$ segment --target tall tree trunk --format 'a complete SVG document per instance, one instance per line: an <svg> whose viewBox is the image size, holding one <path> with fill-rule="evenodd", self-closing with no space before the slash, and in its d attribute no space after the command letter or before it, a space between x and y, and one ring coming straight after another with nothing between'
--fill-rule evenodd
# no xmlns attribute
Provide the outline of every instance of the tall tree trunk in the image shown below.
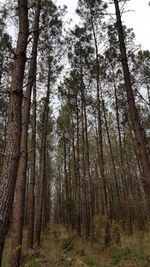
<svg viewBox="0 0 150 267"><path fill-rule="evenodd" d="M27 0L18 0L19 22L19 31L15 57L14 62L14 66L13 70L11 87L9 103L8 118L7 133L5 150L2 170L1 175L2 178L0 188L0 264L1 266L2 254L3 250L6 236L8 228L12 207L16 182L17 172L19 160L20 152L21 128L22 117L21 113L22 105L22 89L23 85L24 73L26 58L26 51L28 36L28 13Z"/></svg>
<svg viewBox="0 0 150 267"><path fill-rule="evenodd" d="M71 203L72 205L73 198L74 182L74 178L72 174L72 170L71 166L72 168L71 159L72 161L71 155L72 157L71 152L71 144L73 141L72 139L71 142L69 142L68 149L68 183L69 195L68 193L69 200ZM68 207L69 215L69 227L73 229L74 225L74 218L73 220L74 215L72 211L72 210L71 206ZM72 138L73 140L73 137L71 137Z"/></svg>
<svg viewBox="0 0 150 267"><path fill-rule="evenodd" d="M43 201L44 187L44 183L46 167L46 152L47 134L48 117L49 113L49 101L50 91L51 73L51 64L50 59L49 57L48 64L48 76L47 91L44 108L43 117L43 123L42 138L41 143L42 141L41 148L41 167L40 171L39 188L39 195L37 196L39 199L38 207L37 209L37 213L35 217L36 218L35 225L35 231L34 242L36 247L38 247L40 245L42 220L42 211Z"/></svg>
<svg viewBox="0 0 150 267"><path fill-rule="evenodd" d="M51 218L52 208L52 188L50 186L52 182L53 173L52 170L51 163L51 159L49 154L47 150L47 163L46 170L47 184L46 193L47 197L46 208L46 226L49 221L50 223Z"/></svg>
<svg viewBox="0 0 150 267"><path fill-rule="evenodd" d="M74 210L72 211L72 215L71 220L72 230L75 227L78 231L77 216L77 209L78 211L77 205L78 207L77 202L78 199L77 194L77 165L76 155L75 142L75 132L73 128L72 139L72 149L73 167L72 184L72 198L74 205ZM74 127L73 122L72 120L72 127ZM69 169L71 173L71 169L69 165Z"/></svg>
<svg viewBox="0 0 150 267"><path fill-rule="evenodd" d="M132 127L134 131L138 153L138 154L142 168L144 179L143 178L144 189L146 194L147 200L149 206L150 208L150 200L149 196L150 190L150 163L149 163L147 151L146 152L145 138L140 119L135 103L135 100L132 87L128 62L126 51L123 28L122 24L120 11L119 6L119 2L118 0L114 0L114 3L116 12L117 24L119 41L121 56L124 75L125 86L127 95L127 100L128 102L130 115L131 119Z"/></svg>
<svg viewBox="0 0 150 267"><path fill-rule="evenodd" d="M27 157L28 130L30 113L31 95L34 80L36 73L37 51L37 47L38 43L39 33L38 29L40 12L40 0L39 0L37 4L35 15L34 30L34 36L33 40L32 53L31 52L32 58L30 63L30 67L28 79L28 83L25 94L22 117L22 123L21 144L21 148L20 150L21 154L19 162L17 177L17 179L15 199L13 219L13 233L12 246L10 262L10 266L13 267L19 267L20 265L20 259L22 244L23 229L24 221L25 194L26 182Z"/></svg>
<svg viewBox="0 0 150 267"><path fill-rule="evenodd" d="M78 100L76 95L76 110L77 126L77 154L76 158L77 164L76 162L77 172L77 191L76 195L77 207L77 229L80 236L81 233L81 202L80 204L81 200L80 185L81 185L80 170L80 144L79 137L80 139L79 126L79 115Z"/></svg>
<svg viewBox="0 0 150 267"><path fill-rule="evenodd" d="M48 158L46 154L45 168L45 175L44 179L43 192L43 196L42 211L42 230L43 232L46 228L48 220L47 222L47 220L49 216L49 210L47 209L48 207L47 203L49 202L49 190L48 175L47 170ZM49 153L45 153L47 154Z"/></svg>
<svg viewBox="0 0 150 267"><path fill-rule="evenodd" d="M33 248L34 229L34 214L35 200L34 196L35 180L35 176L36 158L36 80L34 81L33 90L33 101L32 126L31 148L31 174L29 178L28 197L28 208L27 212L28 216L28 224L27 241L27 247L31 249Z"/></svg>
<svg viewBox="0 0 150 267"><path fill-rule="evenodd" d="M88 222L87 222L89 237L90 237L90 241L94 241L94 229L93 212L92 193L91 177L90 170L90 166L89 147L88 134L87 115L86 109L85 94L85 87L83 79L82 65L81 67L81 99L83 108L84 120L85 139L85 165L86 169L85 174L86 189L87 199L87 216Z"/></svg>
<svg viewBox="0 0 150 267"><path fill-rule="evenodd" d="M102 115L101 108L100 89L100 82L99 65L99 61L98 46L97 41L94 24L92 16L92 12L91 14L91 18L93 35L95 47L96 61L96 72L97 98L97 106L98 124L98 151L99 165L99 169L102 180L103 185L103 189L104 207L106 219L105 236L105 244L107 245L110 241L109 219L108 210L107 195L106 184L106 180L104 168L104 164L103 145L102 126Z"/></svg>
<svg viewBox="0 0 150 267"><path fill-rule="evenodd" d="M116 189L116 194L118 209L116 211L116 215L118 215L117 218L119 221L119 215L121 211L120 204L120 190L118 182L117 175L116 166L114 157L113 152L111 141L110 133L109 132L109 128L107 120L107 116L106 111L105 103L102 97L103 113L104 111L104 118L106 130L108 141L109 148L110 152L110 154L113 170L113 175L115 183Z"/></svg>
<svg viewBox="0 0 150 267"><path fill-rule="evenodd" d="M86 176L86 169L85 152L85 130L84 113L84 105L82 99L81 100L81 118L82 132L81 136L82 142L82 187L83 195L82 199L83 203L82 203L83 223L85 230L87 236L88 234L88 219L87 202L87 193Z"/></svg>
<svg viewBox="0 0 150 267"><path fill-rule="evenodd" d="M65 223L67 226L68 228L69 226L69 212L67 202L68 204L69 192L68 178L67 165L67 146L66 142L67 144L65 133L65 132L64 130L63 137L63 155L64 159L63 161L64 171L63 169L64 175L64 187L65 187L64 189L65 193L64 197L65 205Z"/></svg>

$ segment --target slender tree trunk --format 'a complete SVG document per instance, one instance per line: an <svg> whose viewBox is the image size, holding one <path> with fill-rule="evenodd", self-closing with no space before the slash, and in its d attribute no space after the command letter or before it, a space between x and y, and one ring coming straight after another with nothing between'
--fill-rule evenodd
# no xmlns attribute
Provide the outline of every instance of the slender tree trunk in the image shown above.
<svg viewBox="0 0 150 267"><path fill-rule="evenodd" d="M113 68L113 65L112 68L112 73L114 88L115 101L115 105L116 117L117 127L119 146L119 164L120 180L118 184L120 189L120 200L122 195L123 197L124 193L124 188L122 187L123 181L124 180L126 175L125 166L124 156L123 149L122 139L121 132L120 120L119 109L118 97L117 92L117 88L115 80L115 76ZM123 211L122 206L121 207L121 216L123 224L123 230L124 228L124 223L125 215Z"/></svg>
<svg viewBox="0 0 150 267"><path fill-rule="evenodd" d="M149 195L150 191L150 164L148 159L148 155L146 149L144 132L143 131L138 112L135 104L135 100L132 87L129 68L128 63L128 61L126 53L126 48L124 38L123 28L122 24L120 11L119 6L119 2L118 0L114 0L114 3L116 12L117 24L119 40L120 50L121 54L122 64L124 75L125 86L126 90L128 103L132 126L135 135L136 143L137 148L141 165L142 167L143 175L145 179L143 179L144 188L146 195L148 204L150 207L150 199Z"/></svg>
<svg viewBox="0 0 150 267"><path fill-rule="evenodd" d="M71 157L72 156L71 153L71 145L69 141L68 152L68 186L69 192L68 197L69 195L69 202L70 200L72 205L73 198L74 184L74 178L72 174L72 170ZM72 230L74 227L74 214L73 214L71 206L69 206L69 225L70 229L72 226ZM73 140L72 140L71 139L71 143L73 143ZM73 136L72 138L73 139Z"/></svg>
<svg viewBox="0 0 150 267"><path fill-rule="evenodd" d="M29 178L30 180L29 179L28 197L28 212L27 210L28 217L28 223L27 242L27 247L31 249L33 248L34 229L34 214L35 200L34 196L35 180L35 176L36 158L36 80L34 81L33 90L33 105L32 122L32 128L31 147L31 174Z"/></svg>
<svg viewBox="0 0 150 267"><path fill-rule="evenodd" d="M69 212L67 202L68 204L69 192L68 179L67 164L67 147L65 133L64 131L63 136L63 155L64 159L63 161L64 171L63 169L64 175L64 184L65 188L64 189L65 193L64 197L65 205L65 218L66 222L64 223L68 226L66 227L69 227Z"/></svg>
<svg viewBox="0 0 150 267"><path fill-rule="evenodd" d="M104 192L103 187L103 182L101 178L100 166L99 157L99 141L98 130L98 126L96 122L96 143L98 159L97 160L97 171L96 171L99 183L98 181L99 193L101 194L99 195L101 204L100 207L100 213L104 215L105 211L104 204L104 197L103 190Z"/></svg>
<svg viewBox="0 0 150 267"><path fill-rule="evenodd" d="M78 211L77 204L77 198L78 200L77 193L77 162L76 157L75 140L75 132L73 128L72 141L72 151L73 157L72 155L73 161L73 173L72 178L73 176L72 181L72 198L74 205L75 208L73 212L72 210L72 222L71 220L72 230L75 226L76 229L78 229L77 224L77 209ZM71 173L71 166L69 166L69 169ZM72 128L73 126L73 120L72 122Z"/></svg>
<svg viewBox="0 0 150 267"><path fill-rule="evenodd" d="M86 233L87 236L88 234L88 222L87 205L87 191L86 178L86 170L85 153L85 131L84 114L84 107L82 99L81 100L81 118L82 132L81 136L82 140L82 188L83 194L82 201L83 201L82 205L83 221L84 229Z"/></svg>
<svg viewBox="0 0 150 267"><path fill-rule="evenodd" d="M49 198L48 198L49 196L48 191L49 193L48 189L49 191L48 175L47 170L48 159L46 154L45 170L44 184L43 187L43 196L42 211L42 230L43 232L46 228L47 224L48 213L47 204L49 202Z"/></svg>
<svg viewBox="0 0 150 267"><path fill-rule="evenodd" d="M119 143L119 147L120 157L121 165L123 165L123 160L122 145L122 140L121 135L120 122L119 109L118 102L117 89L115 81L115 78L114 71L112 75L113 77L114 88L115 100L115 105L116 117L117 127L118 133ZM113 69L111 70L113 71Z"/></svg>
<svg viewBox="0 0 150 267"><path fill-rule="evenodd" d="M25 194L26 182L27 157L28 130L30 113L31 95L34 80L36 73L37 50L37 48L39 35L39 31L37 31L39 23L40 7L40 1L39 1L37 6L35 15L34 34L33 44L32 51L32 58L30 63L30 67L28 79L28 84L26 89L23 108L22 121L21 146L20 152L21 152L18 169L17 178L16 190L15 199L13 219L13 231L12 248L10 262L10 266L13 267L19 267L20 265L20 260L22 244L23 229L24 221Z"/></svg>
<svg viewBox="0 0 150 267"><path fill-rule="evenodd" d="M36 217L35 226L35 231L34 242L36 247L38 247L40 244L41 234L42 216L43 197L44 191L44 184L46 165L46 152L47 134L48 117L49 113L49 102L50 90L51 72L51 63L49 58L48 63L48 75L47 92L44 109L43 118L43 128L42 133L41 156L41 168L40 172L39 189L39 196L36 196L40 199L39 200Z"/></svg>
<svg viewBox="0 0 150 267"><path fill-rule="evenodd" d="M106 219L105 236L105 244L108 245L110 241L109 218L108 211L107 195L106 186L106 179L104 169L104 163L103 146L102 127L102 114L101 110L100 91L100 82L99 65L99 61L98 46L97 41L94 24L92 16L92 12L91 14L92 27L94 42L95 46L96 62L96 72L97 98L97 105L98 123L98 151L99 165L99 169L103 184L103 190L104 206Z"/></svg>
<svg viewBox="0 0 150 267"><path fill-rule="evenodd" d="M51 164L51 159L47 150L47 166L46 171L47 181L47 185L46 192L47 196L46 211L46 226L49 221L50 223L52 211L52 191L53 193L51 186L53 174Z"/></svg>
<svg viewBox="0 0 150 267"><path fill-rule="evenodd" d="M118 215L117 217L119 220L119 217L118 217L121 211L120 204L120 190L117 177L116 165L115 162L113 152L111 141L111 137L110 137L108 124L107 120L107 116L106 112L105 103L103 99L102 100L103 110L104 114L104 118L106 129L107 136L108 140L109 147L111 160L113 169L113 174L115 182L116 190L116 196L118 207L118 209L116 211L116 215Z"/></svg>
<svg viewBox="0 0 150 267"><path fill-rule="evenodd" d="M85 142L85 153L86 173L85 175L87 191L86 190L87 196L87 202L88 206L87 209L88 225L88 229L90 240L90 241L94 241L94 228L93 215L93 211L92 194L91 176L90 171L90 165L89 148L88 133L87 116L85 98L85 86L83 80L82 65L81 68L81 97L83 109L84 118Z"/></svg>
<svg viewBox="0 0 150 267"><path fill-rule="evenodd" d="M81 202L80 204L81 200L80 185L81 185L80 170L80 146L79 141L80 143L79 139L80 137L79 128L79 115L78 100L76 95L76 110L77 126L77 165L76 163L77 167L77 195L76 199L77 203L77 227L79 235L81 234Z"/></svg>
<svg viewBox="0 0 150 267"><path fill-rule="evenodd" d="M18 0L19 22L19 31L16 52L12 77L12 82L11 87L9 104L8 117L7 133L5 151L4 155L3 166L1 174L2 179L0 187L0 264L1 266L2 254L3 250L6 236L8 228L12 207L16 182L17 172L19 160L20 152L21 128L21 124L22 118L21 114L22 104L22 89L23 85L24 73L26 58L26 51L28 35L28 13L27 0Z"/></svg>

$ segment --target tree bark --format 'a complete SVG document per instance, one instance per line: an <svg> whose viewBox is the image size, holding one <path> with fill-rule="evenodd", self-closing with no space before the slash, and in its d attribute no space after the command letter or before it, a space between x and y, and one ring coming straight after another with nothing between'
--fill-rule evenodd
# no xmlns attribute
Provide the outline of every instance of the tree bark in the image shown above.
<svg viewBox="0 0 150 267"><path fill-rule="evenodd" d="M89 237L91 242L93 242L95 238L94 235L94 229L93 212L92 193L91 177L90 170L90 163L89 150L88 131L87 118L85 94L85 87L83 79L82 65L81 67L81 98L83 110L84 117L84 121L85 139L85 168L86 166L85 173L85 179L87 199L87 217L88 221L87 224Z"/></svg>
<svg viewBox="0 0 150 267"><path fill-rule="evenodd" d="M30 67L26 91L25 94L23 109L22 118L22 125L21 142L21 146L20 150L21 154L19 161L18 171L17 175L17 179L15 199L13 219L13 230L12 247L10 261L10 266L13 267L19 267L20 265L20 259L22 244L23 229L24 221L25 194L26 184L26 180L27 158L27 152L28 134L28 130L30 114L31 96L32 89L34 80L36 73L37 52L37 48L39 35L39 31L37 31L39 23L40 9L40 0L39 0L37 4L35 15L34 28L34 36L33 40L32 53L31 52L32 58L30 63Z"/></svg>
<svg viewBox="0 0 150 267"><path fill-rule="evenodd" d="M105 235L105 244L108 245L110 241L109 219L108 210L107 195L106 184L106 180L104 166L103 144L102 125L102 113L101 108L100 89L100 78L99 67L99 63L98 46L97 41L94 24L92 16L92 12L91 15L92 29L95 47L96 61L96 82L97 88L96 86L97 100L97 106L98 124L98 150L99 166L99 170L101 177L103 185L103 190L104 208L106 218Z"/></svg>
<svg viewBox="0 0 150 267"><path fill-rule="evenodd" d="M32 128L31 147L31 174L29 178L30 179L28 189L28 208L27 212L28 216L28 224L27 241L27 247L31 249L33 248L34 229L34 215L35 199L34 195L35 181L35 176L36 158L36 80L34 81L33 90L33 109Z"/></svg>
<svg viewBox="0 0 150 267"><path fill-rule="evenodd" d="M81 202L80 204L81 200L81 196L80 189L81 184L80 169L80 142L79 138L80 140L79 123L79 112L78 103L77 94L76 96L76 111L77 127L77 145L76 143L77 149L77 154L76 158L77 164L76 162L77 172L77 190L76 194L77 208L77 227L78 233L80 236L81 232Z"/></svg>
<svg viewBox="0 0 150 267"><path fill-rule="evenodd" d="M122 24L120 11L119 6L119 2L118 0L114 0L114 2L116 13L117 24L119 41L121 57L124 76L125 86L129 108L132 126L135 136L136 144L138 152L138 154L142 168L144 178L143 181L144 188L147 200L148 206L150 206L150 199L149 195L150 189L150 164L148 158L148 154L146 149L144 132L141 124L139 115L135 104L135 100L132 87L128 62L126 51L126 47L125 45L123 28Z"/></svg>
<svg viewBox="0 0 150 267"><path fill-rule="evenodd" d="M20 152L21 128L22 117L21 113L22 105L22 91L25 65L26 61L26 51L28 36L28 13L27 0L18 0L19 22L19 29L17 45L15 55L11 87L9 103L7 132L6 141L2 172L1 175L2 179L0 189L0 264L1 266L2 254L9 223L12 207L16 182L17 172L19 160Z"/></svg>
<svg viewBox="0 0 150 267"><path fill-rule="evenodd" d="M41 166L39 184L39 195L37 196L39 199L39 200L36 217L35 224L35 230L34 243L37 248L40 245L42 220L42 212L44 192L44 188L46 165L46 152L47 134L47 129L49 110L49 101L50 91L51 73L51 63L49 58L48 65L48 75L47 92L44 109L43 118L43 126L42 135L41 154Z"/></svg>

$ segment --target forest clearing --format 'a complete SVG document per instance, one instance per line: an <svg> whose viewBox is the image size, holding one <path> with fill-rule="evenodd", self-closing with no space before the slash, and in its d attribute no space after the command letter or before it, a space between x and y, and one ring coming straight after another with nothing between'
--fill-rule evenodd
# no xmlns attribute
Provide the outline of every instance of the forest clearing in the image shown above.
<svg viewBox="0 0 150 267"><path fill-rule="evenodd" d="M51 0L23 0L7 1L0 5L0 267L49 267L62 266L86 267L90 266L97 267L150 267L150 50L144 50L137 44L133 30L124 25L124 13L129 12L126 0L78 0L74 14L76 19L72 20L68 19L67 6Z"/></svg>

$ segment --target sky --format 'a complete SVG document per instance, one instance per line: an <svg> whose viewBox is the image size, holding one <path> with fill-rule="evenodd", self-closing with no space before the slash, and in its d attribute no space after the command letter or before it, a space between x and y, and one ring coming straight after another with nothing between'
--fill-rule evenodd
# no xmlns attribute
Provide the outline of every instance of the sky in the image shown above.
<svg viewBox="0 0 150 267"><path fill-rule="evenodd" d="M142 49L146 49L150 50L150 32L149 28L150 22L150 6L148 6L148 4L149 0L129 0L131 1L127 1L127 3L125 7L125 10L130 10L130 12L126 12L123 16L123 20L125 25L129 27L134 29L134 32L136 36L137 44L141 44L142 48ZM77 5L78 0L57 0L57 3L61 5L65 4L68 8L68 17L73 19L73 21L78 22L78 18L75 12ZM0 3L4 2L6 0L0 0ZM106 0L107 3L108 0Z"/></svg>
<svg viewBox="0 0 150 267"><path fill-rule="evenodd" d="M134 10L127 13L125 13L123 18L126 25L133 28L136 35L137 42L142 45L142 48L150 50L150 32L149 28L150 22L150 6L148 6L148 0L130 0L132 1L128 2L127 6L129 10Z"/></svg>
<svg viewBox="0 0 150 267"><path fill-rule="evenodd" d="M134 29L134 34L135 32L137 44L141 44L142 48L142 49L146 49L150 50L150 31L149 27L150 23L150 6L148 6L148 4L149 0L129 0L125 6L125 10L130 10L130 11L125 13L122 18L126 26ZM56 1L60 4L64 4L68 6L68 13L71 18L76 21L78 20L77 16L75 13L75 8L76 10L78 0L58 0Z"/></svg>

